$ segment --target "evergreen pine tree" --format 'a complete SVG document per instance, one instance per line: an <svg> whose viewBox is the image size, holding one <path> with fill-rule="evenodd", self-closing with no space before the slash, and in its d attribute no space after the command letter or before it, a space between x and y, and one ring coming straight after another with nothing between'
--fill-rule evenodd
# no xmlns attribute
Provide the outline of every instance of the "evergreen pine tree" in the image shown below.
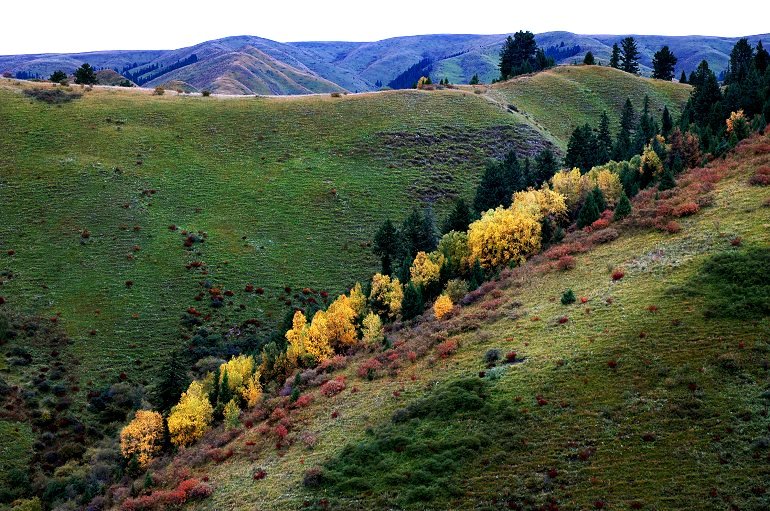
<svg viewBox="0 0 770 511"><path fill-rule="evenodd" d="M672 168L666 167L663 172L658 186L658 191L663 191L671 189L675 187L676 185L674 174Z"/></svg>
<svg viewBox="0 0 770 511"><path fill-rule="evenodd" d="M605 197L601 189L597 186L593 188L591 194L593 195L596 206L600 214L607 209L607 205Z"/></svg>
<svg viewBox="0 0 770 511"><path fill-rule="evenodd" d="M531 166L530 160L529 158L525 158L523 166L522 173L526 181L528 187L533 186L531 187L536 187L536 183L537 177Z"/></svg>
<svg viewBox="0 0 770 511"><path fill-rule="evenodd" d="M598 134L597 135L597 144L596 163L599 165L606 163L611 160L612 154L612 141L609 124L609 119L605 110L603 112L600 121Z"/></svg>
<svg viewBox="0 0 770 511"><path fill-rule="evenodd" d="M559 163L551 148L545 148L538 153L535 159L534 169L530 170L529 159L525 160L525 167L523 173L527 178L528 185L536 188L540 187L542 183L548 181L559 169Z"/></svg>
<svg viewBox="0 0 770 511"><path fill-rule="evenodd" d="M593 193L589 193L586 197L586 199L578 215L577 222L577 228L583 228L592 224L592 223L600 218L600 212L596 203L595 198Z"/></svg>
<svg viewBox="0 0 770 511"><path fill-rule="evenodd" d="M588 51L586 54L583 61L583 64L588 65L595 65L595 58L592 52Z"/></svg>
<svg viewBox="0 0 770 511"><path fill-rule="evenodd" d="M476 73L475 73L469 82L470 85L476 85L480 83L479 80L478 74Z"/></svg>
<svg viewBox="0 0 770 511"><path fill-rule="evenodd" d="M679 81L682 84L686 84L688 83L686 75L684 70L682 70L681 75Z"/></svg>
<svg viewBox="0 0 770 511"><path fill-rule="evenodd" d="M409 260L409 265L423 245L422 238L424 234L424 221L423 216L416 206L403 222L401 230L401 247L404 257Z"/></svg>
<svg viewBox="0 0 770 511"><path fill-rule="evenodd" d="M661 133L664 137L668 137L668 136L673 128L673 121L667 106L664 106L664 109L662 115Z"/></svg>
<svg viewBox="0 0 770 511"><path fill-rule="evenodd" d="M392 265L395 258L400 251L399 240L399 235L395 227L388 218L375 235L373 245L373 253L381 258L382 270L382 275L390 275L392 272Z"/></svg>
<svg viewBox="0 0 770 511"><path fill-rule="evenodd" d="M424 307L424 302L421 287L416 286L410 282L405 288L401 308L402 318L405 320L409 320L423 313Z"/></svg>
<svg viewBox="0 0 770 511"><path fill-rule="evenodd" d="M83 63L74 73L75 79L75 83L80 84L88 85L97 83L97 80L94 68L87 63Z"/></svg>
<svg viewBox="0 0 770 511"><path fill-rule="evenodd" d="M423 210L422 218L420 242L418 246L418 251L431 252L436 249L438 243L437 230L435 216L431 207L429 206Z"/></svg>
<svg viewBox="0 0 770 511"><path fill-rule="evenodd" d="M471 212L463 198L459 198L454 204L453 208L443 225L442 233L445 234L451 231L466 232L471 221Z"/></svg>
<svg viewBox="0 0 770 511"><path fill-rule="evenodd" d="M502 166L499 162L491 161L486 164L484 173L477 187L476 194L474 200L474 209L479 213L495 208L501 205L507 207L511 202L510 190L505 181Z"/></svg>
<svg viewBox="0 0 770 511"><path fill-rule="evenodd" d="M617 43L613 43L612 52L609 64L612 67L618 69L620 68L620 49Z"/></svg>
<svg viewBox="0 0 770 511"><path fill-rule="evenodd" d="M662 47L659 51L654 54L652 63L653 69L652 78L668 81L672 80L674 76L674 69L678 59L674 56L667 45Z"/></svg>
<svg viewBox="0 0 770 511"><path fill-rule="evenodd" d="M214 382L219 384L219 398L216 405L220 405L223 407L233 398L233 394L232 390L229 385L229 378L226 368L222 373L221 378L221 382Z"/></svg>
<svg viewBox="0 0 770 511"><path fill-rule="evenodd" d="M585 124L576 128L573 132L568 143L567 152L565 159L565 165L569 168L575 167L580 169L582 173L586 173L596 164L597 150L597 141L589 125Z"/></svg>
<svg viewBox="0 0 770 511"><path fill-rule="evenodd" d="M469 290L472 291L478 288L485 280L485 275L480 263L477 258L472 266L469 280L468 285Z"/></svg>
<svg viewBox="0 0 770 511"><path fill-rule="evenodd" d="M219 393L220 389L219 384L221 373L220 366L217 366L215 370L213 376L214 374L212 389L209 396L209 401L215 405L219 402Z"/></svg>
<svg viewBox="0 0 770 511"><path fill-rule="evenodd" d="M188 381L184 367L177 352L172 352L171 357L161 369L161 377L156 390L156 400L158 408L163 411L167 411L177 403L182 393L187 389Z"/></svg>
<svg viewBox="0 0 770 511"><path fill-rule="evenodd" d="M632 207L631 203L624 190L621 195L615 208L614 213L613 220L617 221L621 220L627 216L631 213Z"/></svg>
<svg viewBox="0 0 770 511"><path fill-rule="evenodd" d="M633 74L639 74L639 66L638 62L639 56L639 52L635 41L633 37L626 37L621 42L621 53L620 57L621 61L621 69L626 72Z"/></svg>
<svg viewBox="0 0 770 511"><path fill-rule="evenodd" d="M54 83L59 83L67 79L67 76L65 72L60 70L58 70L53 72L49 78L49 82L50 81Z"/></svg>
<svg viewBox="0 0 770 511"><path fill-rule="evenodd" d="M754 64L756 68L759 75L764 76L767 70L770 63L770 54L763 46L762 41L759 41L756 48L754 59Z"/></svg>
<svg viewBox="0 0 770 511"><path fill-rule="evenodd" d="M411 274L410 269L414 258L405 255L397 269L396 276L398 278L402 285L406 285L411 279Z"/></svg>

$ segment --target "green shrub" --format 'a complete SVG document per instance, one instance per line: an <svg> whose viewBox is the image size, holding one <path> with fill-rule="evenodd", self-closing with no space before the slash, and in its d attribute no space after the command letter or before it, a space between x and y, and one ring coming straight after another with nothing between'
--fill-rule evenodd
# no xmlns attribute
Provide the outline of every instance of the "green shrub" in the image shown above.
<svg viewBox="0 0 770 511"><path fill-rule="evenodd" d="M564 305L568 305L574 303L575 303L576 299L575 295L572 289L567 289L562 295L561 299L561 303Z"/></svg>

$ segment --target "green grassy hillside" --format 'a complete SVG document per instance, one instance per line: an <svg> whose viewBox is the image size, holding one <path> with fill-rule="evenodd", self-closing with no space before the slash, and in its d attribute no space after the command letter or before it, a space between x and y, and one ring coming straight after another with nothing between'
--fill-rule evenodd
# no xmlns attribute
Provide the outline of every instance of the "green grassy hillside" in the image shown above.
<svg viewBox="0 0 770 511"><path fill-rule="evenodd" d="M695 187L717 181L715 190L699 196L706 209L680 221L681 231L674 234L620 225L621 238L578 255L576 269L558 272L546 256L536 258L489 287L477 303L440 322L428 315L417 326L392 333L391 367L380 371L372 382L357 375L357 367L373 354L361 354L347 361L348 367L331 376L346 378L346 389L331 398L307 388L312 403L303 409L275 399L267 408L285 406L292 432L278 451L272 429L281 414L242 432L220 450L233 456L223 462L198 464L192 475L209 477L216 492L197 509L511 509L664 509L669 510L768 509L768 368L770 364L770 310L767 261L770 254L770 197L766 188L748 186L753 171L770 161L770 141L767 135L739 148L740 154L680 181ZM490 349L515 353L515 363L498 362L492 370L485 360ZM195 465L202 455L190 450L175 461L171 471ZM444 359L429 347L448 339L460 347ZM575 305L562 305L558 298L569 287L580 297ZM214 434L199 448L203 451L218 443ZM320 475L307 480L309 469L320 470ZM722 305L741 302L740 311ZM651 192L645 199L659 205Z"/></svg>
<svg viewBox="0 0 770 511"><path fill-rule="evenodd" d="M603 110L607 112L613 132L618 129L620 114L624 102L629 97L638 115L642 108L645 94L649 96L651 113L659 120L665 104L675 118L689 97L691 87L676 83L637 77L609 67L593 66L561 66L547 71L499 83L492 86L489 95L505 105L509 105L528 115L560 140L567 141L575 127L587 123L596 128Z"/></svg>
<svg viewBox="0 0 770 511"><path fill-rule="evenodd" d="M5 121L0 144L0 184L4 193L0 208L0 269L4 272L2 294L12 309L53 318L57 314L83 362L81 381L111 381L122 371L151 378L157 362L173 347L186 344L179 336L180 316L189 307L196 307L226 326L254 317L267 326L280 322L299 288L309 287L335 294L372 273L378 266L367 245L377 225L387 216L399 221L411 205L432 201L440 215L448 198L470 195L485 160L513 147L528 154L538 150L546 140L520 117L502 111L477 95L455 91L432 93L406 92L333 98L328 96L287 99L224 99L143 94L136 91L97 89L59 107L28 99L10 80L0 89L0 115ZM205 281L235 293L224 307L215 310L195 299ZM183 231L206 233L205 241L185 248ZM265 290L264 295L244 291L249 284Z"/></svg>

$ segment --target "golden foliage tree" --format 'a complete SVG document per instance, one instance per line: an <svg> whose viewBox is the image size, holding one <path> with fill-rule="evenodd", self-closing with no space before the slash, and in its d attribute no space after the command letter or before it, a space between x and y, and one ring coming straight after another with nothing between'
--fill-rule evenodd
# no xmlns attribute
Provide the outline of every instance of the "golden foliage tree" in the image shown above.
<svg viewBox="0 0 770 511"><path fill-rule="evenodd" d="M322 333L326 338L325 342L333 348L352 345L357 342L355 323L356 313L351 305L350 300L346 295L340 295L328 308L324 313L325 317L324 326ZM313 322L317 319L314 315ZM311 333L313 328L311 323Z"/></svg>
<svg viewBox="0 0 770 511"><path fill-rule="evenodd" d="M430 284L439 280L439 275L441 267L443 263L443 255L438 253L432 253L430 257L426 252L420 250L417 254L411 266L410 271L411 279L415 286L422 286L426 287Z"/></svg>
<svg viewBox="0 0 770 511"><path fill-rule="evenodd" d="M287 331L285 335L288 343L286 354L287 359L293 366L297 366L300 357L307 352L307 348L309 337L309 327L304 313L300 311L296 311L293 317L292 328Z"/></svg>
<svg viewBox="0 0 770 511"><path fill-rule="evenodd" d="M371 287L370 300L374 308L379 312L386 315L392 319L394 319L400 314L403 297L403 287L398 278L388 276L378 273L373 276Z"/></svg>
<svg viewBox="0 0 770 511"><path fill-rule="evenodd" d="M171 440L177 446L189 445L201 437L209 429L213 415L213 409L202 384L197 381L193 381L187 391L183 393L178 404L172 408L167 422Z"/></svg>
<svg viewBox="0 0 770 511"><path fill-rule="evenodd" d="M552 215L555 217L563 216L567 211L565 197L560 193L552 190L545 185L539 190L531 188L527 190L514 193L513 198L512 208L522 210L523 213L530 214L538 220L542 220L545 216Z"/></svg>
<svg viewBox="0 0 770 511"><path fill-rule="evenodd" d="M467 232L451 231L441 237L436 251L443 255L446 261L450 266L454 273L464 273L470 267L468 241Z"/></svg>
<svg viewBox="0 0 770 511"><path fill-rule="evenodd" d="M365 316L367 304L367 299L364 293L363 293L361 284L358 281L350 291L349 298L350 307L355 311L356 318L361 319Z"/></svg>
<svg viewBox="0 0 770 511"><path fill-rule="evenodd" d="M262 388L260 382L260 371L255 371L247 380L243 387L240 390L241 397L245 400L247 408L252 408L257 405L262 395Z"/></svg>
<svg viewBox="0 0 770 511"><path fill-rule="evenodd" d="M657 153L653 150L651 146L647 145L644 150L641 159L639 172L643 175L643 181L650 181L663 172L663 165Z"/></svg>
<svg viewBox="0 0 770 511"><path fill-rule="evenodd" d="M566 205L569 209L574 211L582 202L585 192L585 188L580 169L574 168L571 170L562 170L554 175L551 179L552 187L554 191L560 194L564 197Z"/></svg>
<svg viewBox="0 0 770 511"><path fill-rule="evenodd" d="M538 218L530 213L527 208L521 207L505 208L499 207L483 214L481 219L474 222L469 227L468 240L471 260L478 260L483 267L488 268L504 265L510 262L523 263L528 255L538 250L541 243L541 225Z"/></svg>
<svg viewBox="0 0 770 511"><path fill-rule="evenodd" d="M446 294L441 294L434 303L433 308L436 318L441 319L452 310L453 304L451 298Z"/></svg>
<svg viewBox="0 0 770 511"><path fill-rule="evenodd" d="M384 338L383 331L383 326L381 318L376 314L371 312L363 319L362 328L362 340L365 345L370 346L379 346L382 342Z"/></svg>
<svg viewBox="0 0 770 511"><path fill-rule="evenodd" d="M240 355L232 358L220 366L220 384L222 383L225 373L227 373L228 381L228 387L235 393L239 393L254 372L256 367L254 357L247 355Z"/></svg>
<svg viewBox="0 0 770 511"><path fill-rule="evenodd" d="M585 190L591 190L597 187L601 190L609 208L614 207L622 194L623 190L619 175L618 173L613 171L609 166L592 167L591 171L584 176L586 183Z"/></svg>
<svg viewBox="0 0 770 511"><path fill-rule="evenodd" d="M225 406L223 411L224 423L227 429L233 429L238 426L239 422L240 414L240 410L235 400L236 399L231 399Z"/></svg>
<svg viewBox="0 0 770 511"><path fill-rule="evenodd" d="M145 410L139 410L132 421L121 430L120 437L121 451L124 457L128 459L135 455L141 468L146 467L153 458L161 452L164 432L163 418L159 412Z"/></svg>

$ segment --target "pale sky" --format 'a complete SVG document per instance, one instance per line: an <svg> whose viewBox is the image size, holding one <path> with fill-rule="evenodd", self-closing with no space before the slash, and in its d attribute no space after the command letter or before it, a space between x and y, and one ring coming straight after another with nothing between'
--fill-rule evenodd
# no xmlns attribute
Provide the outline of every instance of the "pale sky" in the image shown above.
<svg viewBox="0 0 770 511"><path fill-rule="evenodd" d="M563 30L585 34L631 34L739 36L770 32L766 3L753 1L728 3L706 0L695 3L672 0L616 1L562 1L480 0L464 2L416 0L250 0L208 1L128 0L117 1L95 0L7 0L0 8L0 54L78 52L95 50L136 49L176 49L212 39L234 35L253 35L284 42L322 40L370 41L397 36L442 33L493 34L514 32L521 29L537 32Z"/></svg>

